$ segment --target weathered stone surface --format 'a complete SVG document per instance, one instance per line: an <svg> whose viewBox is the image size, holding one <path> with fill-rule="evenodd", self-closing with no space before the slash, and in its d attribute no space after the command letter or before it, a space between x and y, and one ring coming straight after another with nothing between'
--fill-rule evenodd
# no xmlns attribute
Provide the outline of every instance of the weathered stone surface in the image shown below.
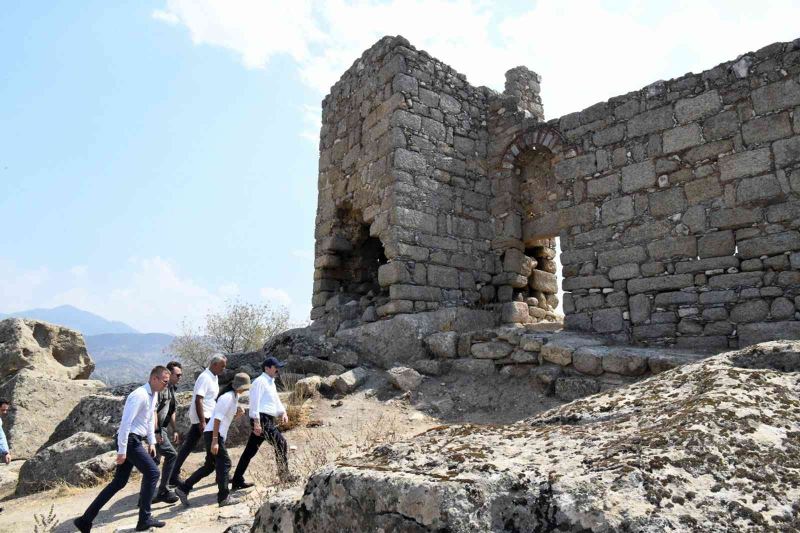
<svg viewBox="0 0 800 533"><path fill-rule="evenodd" d="M628 292L632 295L647 292L670 290L679 290L693 285L693 276L690 274L677 274L672 275L635 279L628 280Z"/></svg>
<svg viewBox="0 0 800 533"><path fill-rule="evenodd" d="M452 371L479 376L486 376L495 372L495 366L493 361L488 359L476 359L469 358L465 359L457 359L452 361Z"/></svg>
<svg viewBox="0 0 800 533"><path fill-rule="evenodd" d="M721 288L725 289L741 287L754 287L760 285L762 282L762 272L742 272L744 273L723 274L712 276L709 280L709 286L713 288Z"/></svg>
<svg viewBox="0 0 800 533"><path fill-rule="evenodd" d="M434 356L445 359L457 357L457 347L459 334L453 331L435 333L425 338L425 344Z"/></svg>
<svg viewBox="0 0 800 533"><path fill-rule="evenodd" d="M680 151L702 143L701 130L699 124L692 123L665 131L663 134L663 147L664 153L671 153Z"/></svg>
<svg viewBox="0 0 800 533"><path fill-rule="evenodd" d="M411 277L405 263L398 261L395 261L382 265L378 269L378 278L379 284L383 287L389 286L398 283L406 283L410 281Z"/></svg>
<svg viewBox="0 0 800 533"><path fill-rule="evenodd" d="M254 531L341 531L344 523L349 531L545 531L687 531L724 531L798 528L792 508L796 499L791 473L800 467L789 433L800 428L795 396L798 344L782 342L724 354L660 374L646 381L573 402L510 426L443 426L409 440L380 447L344 465L329 465L311 475L302 493L267 502L257 514ZM697 435L702 434L702 456L714 457L747 456L750 461L686 461L687 451L697 444ZM731 512L731 503L752 497L765 504L742 513ZM774 410L774 398L789 399L786 410ZM627 468L628 475L609 474ZM559 454L549 453L557 442ZM761 481L766 474L772 482Z"/></svg>
<svg viewBox="0 0 800 533"><path fill-rule="evenodd" d="M775 162L777 167L784 167L795 162L800 161L800 135L788 139L777 141L773 144L773 148L775 155Z"/></svg>
<svg viewBox="0 0 800 533"><path fill-rule="evenodd" d="M742 126L742 134L744 142L749 145L756 145L793 135L788 113L782 113L763 117L758 117L746 122Z"/></svg>
<svg viewBox="0 0 800 533"><path fill-rule="evenodd" d="M10 378L5 378L0 386L0 396L11 402L13 408L3 421L3 428L15 458L26 459L32 457L40 447L50 439L60 422L66 418L81 399L104 388L104 384L94 380L74 380L60 379L34 370L24 369Z"/></svg>
<svg viewBox="0 0 800 533"><path fill-rule="evenodd" d="M693 236L679 236L677 237L669 237L649 243L647 246L648 253L653 260L658 260L676 257L697 257L697 239Z"/></svg>
<svg viewBox="0 0 800 533"><path fill-rule="evenodd" d="M387 372L390 384L401 391L412 391L417 389L422 384L423 378L416 370L406 367L395 367L388 370Z"/></svg>
<svg viewBox="0 0 800 533"><path fill-rule="evenodd" d="M540 270L534 269L531 274L529 284L532 289L542 291L542 292L554 294L558 292L558 280L555 274L553 274Z"/></svg>
<svg viewBox="0 0 800 533"><path fill-rule="evenodd" d="M766 322L743 324L738 327L739 339L740 346L748 346L763 342L780 339L800 339L800 321L780 321L776 322Z"/></svg>
<svg viewBox="0 0 800 533"><path fill-rule="evenodd" d="M333 382L333 387L335 391L341 394L347 394L352 392L358 388L367 379L367 372L364 368L358 367L339 375Z"/></svg>
<svg viewBox="0 0 800 533"><path fill-rule="evenodd" d="M753 106L757 114L761 114L780 109L785 109L800 104L800 83L790 78L777 82L773 83L757 89L752 93Z"/></svg>
<svg viewBox="0 0 800 533"><path fill-rule="evenodd" d="M622 310L618 308L610 308L594 311L592 314L592 326L594 330L600 333L610 333L622 330L624 326L624 322L622 316Z"/></svg>
<svg viewBox="0 0 800 533"><path fill-rule="evenodd" d="M607 348L602 358L602 367L604 371L627 376L639 376L645 373L648 367L648 352L627 348Z"/></svg>
<svg viewBox="0 0 800 533"><path fill-rule="evenodd" d="M306 398L314 396L320 389L322 382L322 378L319 376L308 376L310 377L303 378L297 381L295 385L295 393L301 398Z"/></svg>
<svg viewBox="0 0 800 533"><path fill-rule="evenodd" d="M482 359L500 359L508 356L513 351L513 346L505 342L479 342L471 346L471 353L475 358Z"/></svg>
<svg viewBox="0 0 800 533"><path fill-rule="evenodd" d="M576 349L587 346L599 346L604 344L603 340L597 337L585 337L567 334L563 334L553 338L546 344L542 347L540 352L542 360L547 361L562 366L568 366L572 361L572 356Z"/></svg>
<svg viewBox="0 0 800 533"><path fill-rule="evenodd" d="M770 158L770 152L768 148L761 148L759 149L737 153L722 157L719 161L720 176L723 181L727 181L739 178L761 174L770 170L771 163Z"/></svg>
<svg viewBox="0 0 800 533"><path fill-rule="evenodd" d="M736 198L738 204L744 204L778 197L783 194L779 183L774 174L767 174L761 176L740 180L736 189Z"/></svg>
<svg viewBox="0 0 800 533"><path fill-rule="evenodd" d="M645 294L636 294L628 299L628 303L629 305L630 319L633 324L641 324L650 319L651 302L650 298Z"/></svg>
<svg viewBox="0 0 800 533"><path fill-rule="evenodd" d="M501 314L501 322L506 324L511 323L526 323L530 322L530 313L528 304L524 302L508 302L503 304L502 303Z"/></svg>
<svg viewBox="0 0 800 533"><path fill-rule="evenodd" d="M734 236L731 230L708 233L700 237L697 244L698 252L698 256L702 258L729 256L733 255L735 248Z"/></svg>
<svg viewBox="0 0 800 533"><path fill-rule="evenodd" d="M564 401L571 401L598 393L600 390L600 386L597 380L578 377L560 377L555 380L554 391L556 397Z"/></svg>
<svg viewBox="0 0 800 533"><path fill-rule="evenodd" d="M628 193L636 191L644 188L653 187L656 182L656 178L655 167L653 161L646 161L644 162L627 166L622 169L622 188L623 192Z"/></svg>
<svg viewBox="0 0 800 533"><path fill-rule="evenodd" d="M765 255L773 255L781 253L788 250L800 250L800 232L796 231L787 231L766 236L760 236L756 238L743 240L737 243L739 256L743 258L753 258Z"/></svg>
<svg viewBox="0 0 800 533"><path fill-rule="evenodd" d="M600 347L582 347L575 350L572 355L572 363L575 369L582 373L590 375L597 376L603 373L602 360L604 353Z"/></svg>
<svg viewBox="0 0 800 533"><path fill-rule="evenodd" d="M114 442L110 439L96 434L85 432L79 432L64 440L43 449L25 463L20 471L19 483L16 492L18 496L26 495L48 489L60 482L78 486L85 483L85 475L80 474L78 464L114 449Z"/></svg>
<svg viewBox="0 0 800 533"><path fill-rule="evenodd" d="M721 109L722 105L718 92L715 89L701 94L695 97L682 99L676 102L675 107L675 115L679 123L685 123L693 121L715 113Z"/></svg>
<svg viewBox="0 0 800 533"><path fill-rule="evenodd" d="M88 379L95 367L94 363L86 350L85 343L81 334L68 328L40 321L16 318L0 320L0 377L7 377L23 369L32 369L56 378L71 379Z"/></svg>
<svg viewBox="0 0 800 533"><path fill-rule="evenodd" d="M769 306L764 300L751 300L736 305L731 311L730 316L730 320L735 323L758 322L766 318L769 312Z"/></svg>

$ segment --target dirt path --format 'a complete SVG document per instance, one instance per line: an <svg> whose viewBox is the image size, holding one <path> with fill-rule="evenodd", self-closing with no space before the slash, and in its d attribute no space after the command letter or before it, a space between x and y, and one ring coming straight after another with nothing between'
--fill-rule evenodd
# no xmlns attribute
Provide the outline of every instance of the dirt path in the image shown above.
<svg viewBox="0 0 800 533"><path fill-rule="evenodd" d="M303 478L314 469L337 458L353 455L371 448L381 442L407 437L436 425L438 421L419 412L400 399L381 401L369 389L339 400L314 399L310 418L322 422L320 426L292 430L285 434L291 448L290 456L291 468ZM162 532L221 532L231 525L251 521L262 500L282 487L276 486L275 463L270 447L265 445L248 468L248 480L256 483L256 487L246 493L246 500L239 505L223 508L216 506L216 486L212 475L201 482L190 495L191 506L156 504L153 516L168 522ZM50 514L51 505L54 519L49 526L38 531L70 532L75 530L70 520L82 513L102 487L94 487L86 489L62 488L0 503L5 509L0 515L0 532L36 532L36 519ZM100 533L133 531L137 520L136 505L141 477L136 473L125 487L97 517L93 531ZM184 477L202 463L203 453L193 453L183 468ZM243 449L239 447L230 450L234 467Z"/></svg>

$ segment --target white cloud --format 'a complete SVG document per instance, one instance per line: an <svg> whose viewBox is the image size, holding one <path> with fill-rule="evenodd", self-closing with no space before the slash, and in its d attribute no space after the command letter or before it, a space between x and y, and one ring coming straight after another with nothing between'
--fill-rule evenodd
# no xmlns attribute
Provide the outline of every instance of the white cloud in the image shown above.
<svg viewBox="0 0 800 533"><path fill-rule="evenodd" d="M151 16L155 19L172 25L176 25L180 23L179 17L174 13L162 10L154 10Z"/></svg>
<svg viewBox="0 0 800 533"><path fill-rule="evenodd" d="M471 83L502 90L505 70L523 64L543 75L542 95L548 118L581 109L612 96L639 89L657 79L676 77L690 70L699 71L775 41L796 39L796 20L800 20L800 5L794 0L777 0L764 4L743 1L683 0L666 8L649 2L583 1L540 0L527 9L511 12L508 4L471 0L391 0L386 2L333 0L318 3L304 2L213 1L167 0L165 9L153 13L160 21L177 19L188 28L195 43L220 46L235 51L248 68L264 67L276 53L292 56L305 83L323 95L361 53L383 35L404 35L415 47L425 50L467 75ZM309 127L302 135L316 140Z"/></svg>
<svg viewBox="0 0 800 533"><path fill-rule="evenodd" d="M318 105L305 105L302 109L302 119L304 126L300 136L316 144L319 142L319 133L321 126L321 107Z"/></svg>
<svg viewBox="0 0 800 533"><path fill-rule="evenodd" d="M292 300L288 292L284 289L268 287L260 288L260 295L266 300L272 303L283 306L288 307L292 304Z"/></svg>

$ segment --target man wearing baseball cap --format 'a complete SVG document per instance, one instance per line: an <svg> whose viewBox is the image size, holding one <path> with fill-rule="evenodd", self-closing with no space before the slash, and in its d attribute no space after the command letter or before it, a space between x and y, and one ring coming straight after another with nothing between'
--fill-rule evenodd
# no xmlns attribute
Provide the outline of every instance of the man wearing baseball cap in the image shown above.
<svg viewBox="0 0 800 533"><path fill-rule="evenodd" d="M278 427L279 421L284 423L288 422L286 410L278 395L274 379L285 364L274 357L270 356L265 359L262 364L263 373L253 381L250 393L250 405L249 412L252 431L245 448L240 458L231 481L233 490L239 490L252 487L253 483L245 482L244 474L251 460L255 455L263 442L267 439L274 448L278 469L279 477L282 482L290 482L295 480L289 474L287 452L287 443Z"/></svg>

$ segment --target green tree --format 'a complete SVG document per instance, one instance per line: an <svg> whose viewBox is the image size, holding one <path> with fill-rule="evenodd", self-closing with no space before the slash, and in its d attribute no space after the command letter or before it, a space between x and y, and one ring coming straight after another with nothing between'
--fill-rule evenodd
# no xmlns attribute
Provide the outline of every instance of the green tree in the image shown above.
<svg viewBox="0 0 800 533"><path fill-rule="evenodd" d="M197 328L184 320L181 334L175 338L167 349L167 353L173 354L183 362L197 368L203 368L211 354L219 352L227 355L260 349L269 338L289 328L289 314L287 309L283 307L274 308L268 304L254 304L236 300L226 302L225 307L221 312L210 313L206 316L204 325Z"/></svg>

